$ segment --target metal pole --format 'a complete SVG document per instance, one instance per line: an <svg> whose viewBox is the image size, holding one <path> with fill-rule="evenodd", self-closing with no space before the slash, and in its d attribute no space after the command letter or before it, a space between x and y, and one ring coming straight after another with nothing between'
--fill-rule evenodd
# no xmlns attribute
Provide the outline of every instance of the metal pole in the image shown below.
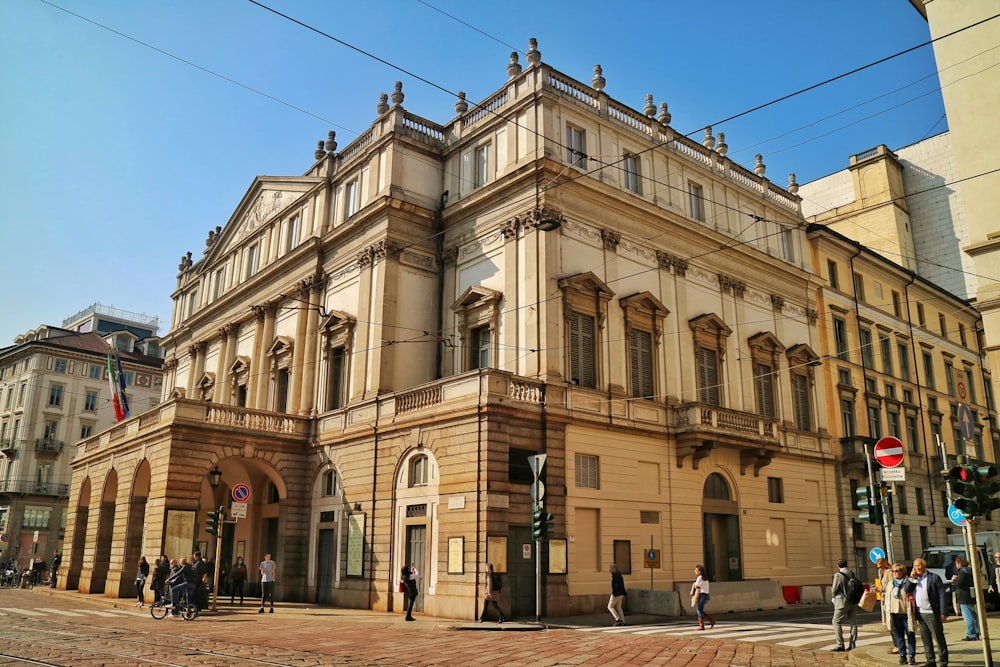
<svg viewBox="0 0 1000 667"><path fill-rule="evenodd" d="M535 539L535 584L536 591L535 600L535 618L536 622L540 622L541 618L541 583L542 579L540 550L541 544L541 539ZM536 477L536 499L538 489L537 484L538 480ZM536 501L536 508L542 505Z"/></svg>
<svg viewBox="0 0 1000 667"><path fill-rule="evenodd" d="M650 591L654 590L654 577L653 568L651 567L649 568L650 574ZM650 552L652 552L654 543L653 542L653 533L650 536Z"/></svg>
<svg viewBox="0 0 1000 667"><path fill-rule="evenodd" d="M978 546L976 542L975 519L970 517L967 522L966 533L971 546L968 550L969 556L969 563L972 571L976 600L976 607L985 667L993 667L992 657L990 647L989 633L985 605L985 595L980 570Z"/></svg>
<svg viewBox="0 0 1000 667"><path fill-rule="evenodd" d="M882 511L883 519L883 523L882 528L886 554L889 561L894 563L894 560L888 527L888 515L884 498L881 494L881 488L875 484L871 453L869 446L866 442L863 446L865 454L869 484L872 494L876 493L876 488L878 491L878 503ZM869 497L869 501L873 500Z"/></svg>
<svg viewBox="0 0 1000 667"><path fill-rule="evenodd" d="M222 542L223 529L225 517L225 511L223 506L218 507L218 524L215 554L216 562L213 574L213 592L211 606L213 612L217 611L218 586L219 582L221 563L220 559Z"/></svg>

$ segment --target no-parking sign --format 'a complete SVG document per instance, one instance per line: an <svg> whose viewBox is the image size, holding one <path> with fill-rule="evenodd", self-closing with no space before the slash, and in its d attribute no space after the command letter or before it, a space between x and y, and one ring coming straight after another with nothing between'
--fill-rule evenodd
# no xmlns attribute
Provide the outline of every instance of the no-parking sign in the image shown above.
<svg viewBox="0 0 1000 667"><path fill-rule="evenodd" d="M251 494L250 488L247 484L239 483L232 488L232 497L235 502L245 502L249 501Z"/></svg>

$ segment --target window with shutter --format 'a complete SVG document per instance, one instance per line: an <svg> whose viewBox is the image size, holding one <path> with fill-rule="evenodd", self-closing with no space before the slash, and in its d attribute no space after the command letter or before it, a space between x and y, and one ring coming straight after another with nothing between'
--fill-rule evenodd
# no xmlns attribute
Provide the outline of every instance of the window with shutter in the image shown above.
<svg viewBox="0 0 1000 667"><path fill-rule="evenodd" d="M757 403L757 410L759 415L769 417L775 417L774 385L774 376L772 367L764 364L756 363L753 368Z"/></svg>
<svg viewBox="0 0 1000 667"><path fill-rule="evenodd" d="M594 351L594 318L581 314L575 313L570 316L570 333L571 379L576 385L593 388L596 386Z"/></svg>
<svg viewBox="0 0 1000 667"><path fill-rule="evenodd" d="M652 337L649 332L633 330L630 335L630 368L632 396L638 398L652 398L654 394L652 367Z"/></svg>
<svg viewBox="0 0 1000 667"><path fill-rule="evenodd" d="M575 468L575 480L577 488L591 488L596 489L600 488L599 483L599 457L595 456L580 454L576 454L574 458Z"/></svg>
<svg viewBox="0 0 1000 667"><path fill-rule="evenodd" d="M794 414L797 428L804 431L811 431L811 407L809 391L809 378L803 374L792 374L793 404Z"/></svg>
<svg viewBox="0 0 1000 667"><path fill-rule="evenodd" d="M701 347L697 353L698 367L699 401L711 405L720 406L720 399L719 378L717 360L717 351Z"/></svg>

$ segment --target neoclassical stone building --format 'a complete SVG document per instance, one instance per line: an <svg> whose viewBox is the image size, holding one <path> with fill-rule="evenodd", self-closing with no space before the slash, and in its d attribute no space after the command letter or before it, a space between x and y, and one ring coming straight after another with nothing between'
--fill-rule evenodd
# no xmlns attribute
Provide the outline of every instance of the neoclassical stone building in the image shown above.
<svg viewBox="0 0 1000 667"><path fill-rule="evenodd" d="M556 521L541 554L545 614L589 613L606 603L608 565L618 563L633 590L649 588L648 549L660 550L654 590L686 590L694 564L706 564L720 608L778 606L783 588L819 595L843 549L838 511L836 449L828 430L817 324L817 289L793 176L787 190L766 180L762 159L749 171L728 159L724 135L708 128L700 144L672 131L667 105L648 96L640 113L608 96L599 66L588 85L543 64L533 43L524 69L512 55L505 84L478 105L459 97L454 118L440 125L405 110L401 83L381 99L370 129L341 150L331 132L303 176L256 178L227 222L210 231L202 258L183 258L175 291L162 404L79 444L70 494L68 588L117 596L130 585L138 555L182 555L206 541L205 513L232 500L234 486L247 485L245 516L226 526L220 563L242 555L253 565L268 551L279 562L278 598L384 610L400 607L396 576L403 563L417 562L425 613L471 619L481 604L478 582L488 560L506 575L504 606L525 617L535 612L535 544L531 538L531 455L546 454L544 502Z"/></svg>

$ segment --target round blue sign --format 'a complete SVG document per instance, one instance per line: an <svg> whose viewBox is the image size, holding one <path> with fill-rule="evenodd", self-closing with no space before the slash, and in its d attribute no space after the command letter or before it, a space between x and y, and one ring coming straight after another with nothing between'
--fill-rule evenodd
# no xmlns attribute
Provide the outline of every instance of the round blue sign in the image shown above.
<svg viewBox="0 0 1000 667"><path fill-rule="evenodd" d="M951 504L948 509L948 516L950 521L955 525L963 527L967 525L967 519L964 513L953 504Z"/></svg>
<svg viewBox="0 0 1000 667"><path fill-rule="evenodd" d="M975 429L975 425L970 408L965 404L960 404L958 411L958 419L961 433L964 439L969 440L973 440Z"/></svg>
<svg viewBox="0 0 1000 667"><path fill-rule="evenodd" d="M246 484L238 483L232 488L232 497L235 502L245 502L249 500L250 496L250 489Z"/></svg>
<svg viewBox="0 0 1000 667"><path fill-rule="evenodd" d="M869 553L869 557L873 564L877 563L880 558L885 558L885 552L882 548L876 547L871 549Z"/></svg>
<svg viewBox="0 0 1000 667"><path fill-rule="evenodd" d="M656 556L656 552L653 550L649 550L647 553L647 560L655 560Z"/></svg>

